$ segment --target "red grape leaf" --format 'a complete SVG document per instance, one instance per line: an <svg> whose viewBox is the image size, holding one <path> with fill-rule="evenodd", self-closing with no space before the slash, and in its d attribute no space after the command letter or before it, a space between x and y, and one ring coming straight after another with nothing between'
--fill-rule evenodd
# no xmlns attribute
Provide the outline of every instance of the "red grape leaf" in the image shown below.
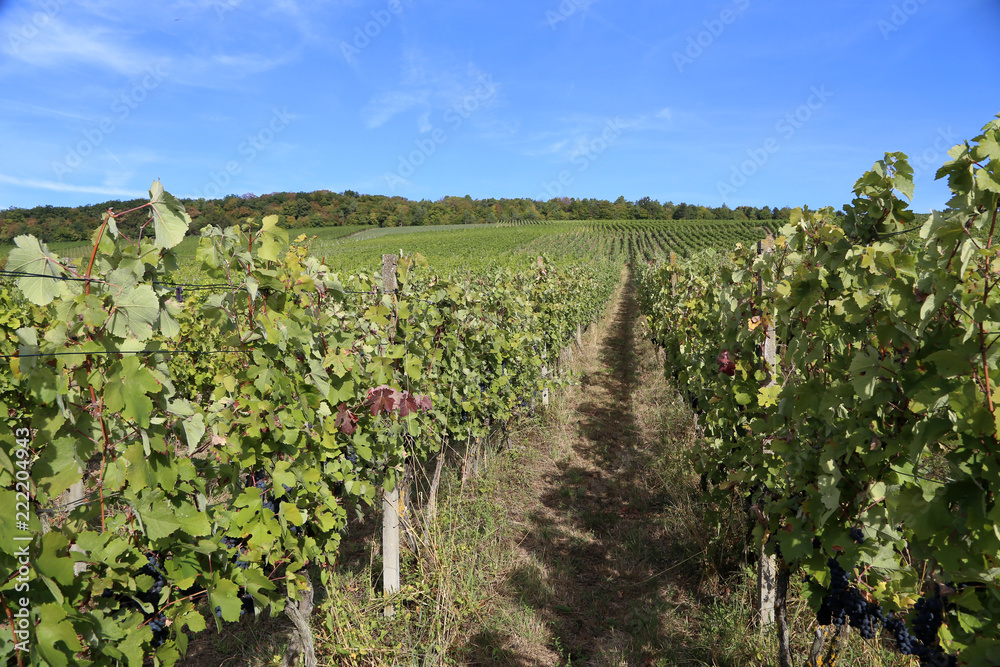
<svg viewBox="0 0 1000 667"><path fill-rule="evenodd" d="M335 424L341 431L347 435L353 435L356 429L356 425L359 418L347 409L346 403L342 403L338 408L338 412L335 420Z"/></svg>
<svg viewBox="0 0 1000 667"><path fill-rule="evenodd" d="M729 352L724 350L717 356L717 364L719 365L718 372L723 373L730 376L734 376L736 370L735 363L731 360Z"/></svg>
<svg viewBox="0 0 1000 667"><path fill-rule="evenodd" d="M382 413L389 413L394 409L401 398L401 393L385 384L378 387L370 390L369 389L367 402L372 416L377 416Z"/></svg>
<svg viewBox="0 0 1000 667"><path fill-rule="evenodd" d="M418 408L417 403L413 396L405 390L402 394L399 408L401 417L405 417L412 412L417 412Z"/></svg>

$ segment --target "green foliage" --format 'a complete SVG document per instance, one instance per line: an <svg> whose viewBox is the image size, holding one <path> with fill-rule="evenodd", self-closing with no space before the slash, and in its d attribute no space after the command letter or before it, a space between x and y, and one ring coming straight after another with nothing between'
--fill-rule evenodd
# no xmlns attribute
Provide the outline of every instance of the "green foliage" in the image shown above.
<svg viewBox="0 0 1000 667"><path fill-rule="evenodd" d="M376 502L380 488L392 488L406 461L420 463L449 439L485 435L491 422L508 420L527 407L524 399L550 385L541 368L555 365L559 350L602 309L617 282L619 266L610 262L484 271L451 281L432 274L420 256L400 259L397 291L387 292L372 275L340 276L311 254L303 236L290 244L274 218L203 229L197 256L212 287L185 299L173 251L191 220L155 182L148 202L139 207L148 215L133 243L121 235L113 213L96 239L93 277L30 238L20 241L16 265L39 273L16 294L0 289L0 302L12 306L0 320L0 347L15 356L0 377L0 398L15 429L0 437L0 504L15 507L17 474L30 469L30 530L18 530L4 516L4 535L29 538L0 545L0 568L16 573L22 545L31 553L26 592L16 591L17 577L0 584L4 601L26 595L34 626L29 659L30 664L96 665L156 663L173 664L186 652L187 632L206 628L205 605L216 610L216 624L237 621L243 608L279 613L298 593L311 566L328 579L350 509ZM15 649L10 625L0 626L0 656L13 660ZM74 486L83 485L83 502L66 503Z"/></svg>
<svg viewBox="0 0 1000 667"><path fill-rule="evenodd" d="M855 184L855 198L841 226L831 210L794 212L770 254L741 249L713 273L696 264L650 267L641 273L641 292L653 339L667 351L667 368L696 405L706 432L700 466L719 501L738 495L757 505L766 524L755 532L792 567L812 579L805 596L818 609L830 580L826 561L832 557L856 577L855 584L888 612L908 613L919 596L943 596L947 605L938 641L945 651L958 654L960 664L993 665L1000 659L1000 510L995 494L1000 486L997 398L1000 257L992 244L1000 203L1000 188L995 188L1000 119L990 122L973 142L953 148L938 175L947 178L953 194L950 211L932 214L913 239L912 215L894 193L912 194L911 170L902 154L889 154ZM766 369L761 352L768 324L777 330L778 368ZM735 365L725 374L719 355L726 351ZM769 370L777 375L778 387L765 386ZM863 542L852 540L851 529L862 530ZM757 277L766 288L758 294Z"/></svg>

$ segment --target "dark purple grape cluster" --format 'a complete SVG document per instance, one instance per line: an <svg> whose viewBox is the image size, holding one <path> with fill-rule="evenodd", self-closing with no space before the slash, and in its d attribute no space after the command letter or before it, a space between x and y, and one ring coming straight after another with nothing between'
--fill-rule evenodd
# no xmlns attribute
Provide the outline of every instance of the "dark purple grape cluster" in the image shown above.
<svg viewBox="0 0 1000 667"><path fill-rule="evenodd" d="M818 618L819 622L824 625L832 624L838 626L848 624L853 614L858 617L858 624L860 625L862 603L867 604L856 589L850 585L851 575L845 571L836 559L830 557L828 564L831 576L831 585L830 590L822 602Z"/></svg>
<svg viewBox="0 0 1000 667"><path fill-rule="evenodd" d="M160 646L169 637L169 630L167 629L166 618L163 613L157 613L149 622L149 626L153 632L152 645L154 648Z"/></svg>
<svg viewBox="0 0 1000 667"><path fill-rule="evenodd" d="M904 655L916 655L916 649L923 648L923 644L908 632L904 619L892 613L887 619L885 623L885 629L893 635L900 653Z"/></svg>
<svg viewBox="0 0 1000 667"><path fill-rule="evenodd" d="M944 602L939 595L920 598L914 606L913 634L906 633L905 638L910 649L910 655L918 656L922 667L955 667L957 663L957 657L953 655L947 655L937 646L939 629L943 623Z"/></svg>
<svg viewBox="0 0 1000 667"><path fill-rule="evenodd" d="M155 606L159 603L162 590L167 584L166 578L160 566L159 559L155 554L150 553L146 555L147 560L147 564L140 569L139 574L150 576L154 581L150 588L146 591L141 591L136 595L141 601Z"/></svg>
<svg viewBox="0 0 1000 667"><path fill-rule="evenodd" d="M146 553L147 562L139 569L138 574L152 578L153 582L146 590L138 590L134 597L152 608L151 612L140 606L130 597L122 595L116 595L108 588L102 593L102 597L116 597L122 609L132 609L139 608L144 614L144 621L148 623L153 632L152 647L157 648L168 638L169 634L165 615L159 611L159 607L163 589L169 586L162 568L160 557L154 553Z"/></svg>
<svg viewBox="0 0 1000 667"><path fill-rule="evenodd" d="M250 565L250 561L240 560L237 558L234 562L235 566L239 569L243 569L244 570L248 569ZM239 550L239 555L243 556L248 553L248 549L243 545Z"/></svg>
<svg viewBox="0 0 1000 667"><path fill-rule="evenodd" d="M248 549L245 545L245 540L228 537L223 537L220 542L224 547L235 552L232 559L236 567L240 569L246 569L250 566L250 561L240 560L240 557L248 553Z"/></svg>
<svg viewBox="0 0 1000 667"><path fill-rule="evenodd" d="M939 597L924 598L918 600L914 608L916 615L913 624L915 638L928 645L936 643L939 629L943 622L943 603Z"/></svg>
<svg viewBox="0 0 1000 667"><path fill-rule="evenodd" d="M918 657L922 667L953 667L957 665L957 656L945 654L938 646L938 632L943 622L944 604L940 597L921 598L914 607L913 635L909 632L903 618L895 614L886 615L878 604L866 600L857 588L851 585L851 576L833 557L827 561L831 577L831 586L817 614L817 621L822 625L850 626L857 629L863 639L873 640L880 626L893 635L900 653Z"/></svg>
<svg viewBox="0 0 1000 667"><path fill-rule="evenodd" d="M858 527L851 528L850 535L851 539L860 545L864 544L865 538L862 529Z"/></svg>

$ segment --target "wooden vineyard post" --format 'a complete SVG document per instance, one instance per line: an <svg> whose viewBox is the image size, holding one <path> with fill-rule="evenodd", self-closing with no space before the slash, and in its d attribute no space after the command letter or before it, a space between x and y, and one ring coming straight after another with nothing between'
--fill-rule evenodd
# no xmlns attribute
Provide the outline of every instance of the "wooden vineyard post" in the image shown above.
<svg viewBox="0 0 1000 667"><path fill-rule="evenodd" d="M791 653L789 632L787 618L787 594L790 574L784 563L779 563L775 555L767 556L762 542L760 554L760 567L758 579L758 589L760 604L762 630L771 625L777 624L779 661L780 667L791 667ZM765 388L777 384L778 371L776 349L776 332L773 319L773 313L765 313L762 306L760 315L765 334L763 349L765 380ZM767 239L758 242L758 255L771 254L774 249L774 238L769 234ZM762 298L764 294L763 275L758 274L758 298Z"/></svg>
<svg viewBox="0 0 1000 667"><path fill-rule="evenodd" d="M437 502L437 495L440 483L441 474L446 458L446 453L447 441L443 439L441 443L436 462L435 469L428 494L428 499L426 511L428 526L436 516Z"/></svg>
<svg viewBox="0 0 1000 667"><path fill-rule="evenodd" d="M790 569L783 563L778 564L775 611L778 628L779 658L780 667L792 667L790 639L787 616L787 597L790 575Z"/></svg>
<svg viewBox="0 0 1000 667"><path fill-rule="evenodd" d="M382 551L383 561L383 588L386 598L400 591L399 537L400 525L399 503L401 480L397 480L396 484L392 490L383 493ZM384 293L392 293L397 289L396 274L397 258L394 254L383 255L382 277ZM385 617L391 617L395 614L393 606L387 603L384 610ZM389 326L390 332L395 328L395 321L391 320Z"/></svg>
<svg viewBox="0 0 1000 667"><path fill-rule="evenodd" d="M547 346L543 346L543 364L541 369L541 373L543 380L547 380L549 371L547 366L544 360L547 356ZM542 395L542 401L543 407L549 407L549 392L547 386L543 388ZM538 268L540 273L544 271L544 259L540 255L537 259Z"/></svg>
<svg viewBox="0 0 1000 667"><path fill-rule="evenodd" d="M543 407L549 407L549 391L547 386L545 386L542 391L542 401ZM548 368L543 361L541 372L543 380L547 380L548 376ZM547 346L543 346L543 358L547 356Z"/></svg>
<svg viewBox="0 0 1000 667"><path fill-rule="evenodd" d="M757 591L760 626L762 632L775 623L775 614L777 583L777 564L775 556L766 554L766 550L762 541L759 553ZM776 359L775 331L772 323L768 321L761 309L760 315L765 328L764 357L765 386L771 386L775 381L773 370ZM761 240L758 244L758 257L771 251L773 246ZM757 297L761 298L764 293L763 276L758 274Z"/></svg>
<svg viewBox="0 0 1000 667"><path fill-rule="evenodd" d="M762 542L759 552L759 558L757 584L758 594L758 605L760 621L760 628L762 632L774 624L775 618L774 614L777 583L777 566L775 556L766 554L766 550Z"/></svg>
<svg viewBox="0 0 1000 667"><path fill-rule="evenodd" d="M670 263L673 270L671 274L671 285L672 297L676 298L677 287L676 266L676 254L673 250L670 253Z"/></svg>

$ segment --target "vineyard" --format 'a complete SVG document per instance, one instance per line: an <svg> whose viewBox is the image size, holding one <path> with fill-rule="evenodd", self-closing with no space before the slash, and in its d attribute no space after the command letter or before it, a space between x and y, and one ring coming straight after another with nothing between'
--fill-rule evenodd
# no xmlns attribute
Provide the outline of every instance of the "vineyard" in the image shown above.
<svg viewBox="0 0 1000 667"><path fill-rule="evenodd" d="M488 265L491 258L505 257L505 261L517 260L527 264L540 254L549 254L554 262L579 261L585 258L605 258L619 263L633 260L650 261L659 256L668 256L672 252L681 257L709 248L731 248L736 242L751 243L762 237L765 233L756 221L573 221L550 223L528 222L446 227L396 228L368 231L346 240L318 244L316 251L331 268L341 272L354 273L374 265L384 253L420 252L436 270L444 272L469 270Z"/></svg>
<svg viewBox="0 0 1000 667"><path fill-rule="evenodd" d="M308 618L315 584L327 584L350 513L377 505L392 492L409 501L412 470L441 463L444 449L472 450L544 401L555 384L562 351L602 312L627 258L709 245L717 226L682 225L672 237L653 225L566 225L435 231L418 235L422 254L387 255L381 275L373 258L418 237L402 235L343 243L344 253L322 246L313 251L305 235L291 241L273 216L228 229L203 228L194 260L175 254L191 223L177 201L155 182L143 210L149 219L134 240L119 234L115 219L137 211L107 212L90 252L63 259L34 237L18 237L4 270L0 400L7 422L0 468L4 505L18 511L3 518L3 606L7 620L0 652L15 664L140 664L147 656L172 665L185 654L190 633L238 621L242 616L285 611L300 633L290 652L313 653ZM731 233L753 238L756 230L736 224ZM446 273L431 272L428 260L442 264Z"/></svg>
<svg viewBox="0 0 1000 667"><path fill-rule="evenodd" d="M699 454L703 485L719 506L743 502L761 555L761 573L777 587L773 601L781 664L830 665L852 630L927 665L1000 665L1000 510L995 495L1000 485L997 400L1000 255L994 245L1000 200L1000 120L994 120L973 142L953 148L939 174L952 189L951 209L917 225L902 196L912 197L912 170L903 154L888 154L857 182L845 221L838 225L831 210L797 211L775 239L737 250L730 261L694 258L687 264L662 263L639 271L640 296L655 341L666 353L666 368L692 404L705 437ZM790 581L798 582L817 622L817 635L805 661L795 660L784 612Z"/></svg>
<svg viewBox="0 0 1000 667"><path fill-rule="evenodd" d="M366 664L353 646L317 648L314 628L350 624L314 613L320 596L344 582L338 565L353 528L366 519L381 524L381 572L363 585L378 592L379 618L408 620L416 613L400 591L433 584L400 578L400 558L435 560L414 530L419 516L433 517L447 462L460 467L462 491L487 453L501 452L522 422L563 430L584 442L537 478L551 497L524 520L543 560L567 543L566 559L586 546L594 572L574 579L588 595L543 604L543 623L577 639L567 649L558 635L548 648L567 664L590 659L597 633L580 619L586 604L645 639L621 664L665 664L661 621L632 615L629 595L662 607L667 574L688 563L701 570L743 539L762 585L751 623L773 635L778 664L834 665L857 640L904 665L1000 665L1000 513L994 496L1000 481L997 402L1000 255L994 245L1000 200L1000 119L971 143L953 148L939 174L951 187L950 210L919 220L908 208L913 172L904 155L891 152L857 182L845 215L800 209L778 230L747 221L517 221L434 229L341 230L322 238L291 234L269 216L189 235L190 220L180 203L155 181L142 207L106 213L89 247L60 254L32 236L17 236L0 277L0 411L7 423L0 446L0 505L13 509L2 517L0 655L10 665L179 664L196 636L267 616L287 616L292 632L281 664L317 664L318 653L347 664ZM660 367L696 424L694 443L669 464L701 475L679 541L705 541L702 549L664 563L663 542L639 534L657 516L681 513L676 488L637 501L636 480L650 468L635 435L650 418L630 413L632 396L641 394L634 339L611 340L578 378L571 358L587 332L608 327L609 307L656 346ZM550 399L587 390L571 417L545 420ZM402 653L418 664L439 650L458 660L452 635ZM576 530L544 513L582 513L579 534L560 542L545 533ZM631 530L602 552L596 535L606 522ZM133 239L115 221L140 214L145 221ZM618 577L628 581L600 604L595 602ZM789 617L795 604L809 609L808 620ZM488 660L515 655L497 643ZM426 608L447 615L439 594ZM515 604L554 597L534 591ZM626 501L616 508L612 480Z"/></svg>

